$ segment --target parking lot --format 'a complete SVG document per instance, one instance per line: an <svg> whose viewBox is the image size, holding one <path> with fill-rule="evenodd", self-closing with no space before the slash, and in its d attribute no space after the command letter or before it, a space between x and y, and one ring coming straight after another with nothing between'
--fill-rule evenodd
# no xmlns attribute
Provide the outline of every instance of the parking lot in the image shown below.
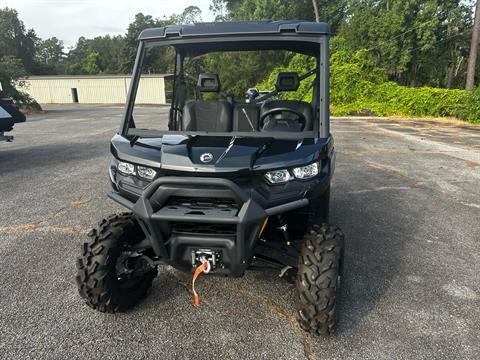
<svg viewBox="0 0 480 360"><path fill-rule="evenodd" d="M162 266L147 299L130 312L112 315L99 313L86 306L78 295L75 282L75 260L86 232L103 217L123 209L105 197L108 190L109 139L118 130L122 111L120 106L48 106L44 114L29 116L28 121L15 127L13 143L0 143L0 359L42 358L75 359L96 358L233 359L480 359L480 127L459 126L452 123L373 119L335 119L332 126L337 152L337 163L332 189L331 222L341 227L346 234L346 258L338 332L331 338L320 338L303 333L295 322L295 288L274 271L249 272L241 279L200 278L198 289L206 303L199 309L192 307L190 276ZM138 112L146 114L154 108L144 107Z"/></svg>

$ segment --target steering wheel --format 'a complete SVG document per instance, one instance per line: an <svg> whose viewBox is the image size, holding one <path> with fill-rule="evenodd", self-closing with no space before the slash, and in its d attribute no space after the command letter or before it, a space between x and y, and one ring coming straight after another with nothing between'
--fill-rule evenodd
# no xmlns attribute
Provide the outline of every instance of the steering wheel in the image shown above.
<svg viewBox="0 0 480 360"><path fill-rule="evenodd" d="M291 108L284 107L280 107L276 108L273 108L260 115L259 124L261 130L265 125L265 119L270 116L274 117L277 116L281 115L281 113L286 112L290 113L295 115L297 117L294 119L286 119L286 121L298 121L300 124L301 128L300 132L304 130L306 126L306 118L304 114L298 111Z"/></svg>

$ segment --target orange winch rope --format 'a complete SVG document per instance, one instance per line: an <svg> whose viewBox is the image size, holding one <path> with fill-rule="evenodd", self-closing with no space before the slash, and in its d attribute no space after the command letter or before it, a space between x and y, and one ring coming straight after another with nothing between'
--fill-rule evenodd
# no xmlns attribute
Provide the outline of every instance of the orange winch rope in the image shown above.
<svg viewBox="0 0 480 360"><path fill-rule="evenodd" d="M209 265L209 263L210 262L206 261L203 263L195 270L192 281L192 290L194 297L194 306L199 306L199 297L196 291L195 290L195 282L199 275L203 272L208 269Z"/></svg>

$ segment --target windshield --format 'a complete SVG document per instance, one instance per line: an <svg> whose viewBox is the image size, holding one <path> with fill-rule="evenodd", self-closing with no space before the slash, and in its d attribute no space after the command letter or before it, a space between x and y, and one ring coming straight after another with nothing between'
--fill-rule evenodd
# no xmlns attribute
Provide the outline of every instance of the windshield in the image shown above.
<svg viewBox="0 0 480 360"><path fill-rule="evenodd" d="M280 49L256 51L214 51L202 54L190 54L180 51L173 46L151 46L138 53L143 61L134 74L126 114L131 110L131 115L124 128L126 134L144 137L152 136L161 136L166 133L225 135L277 137L287 138L318 137L318 117L320 73L319 68L319 57L297 54L293 51ZM294 57L298 66L287 68L286 64L291 64ZM317 47L320 54L319 44L312 43L312 47Z"/></svg>

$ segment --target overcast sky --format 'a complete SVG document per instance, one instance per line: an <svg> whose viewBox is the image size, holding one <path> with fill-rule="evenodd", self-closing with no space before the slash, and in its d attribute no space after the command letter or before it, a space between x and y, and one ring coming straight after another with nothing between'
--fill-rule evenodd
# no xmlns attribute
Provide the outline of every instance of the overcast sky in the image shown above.
<svg viewBox="0 0 480 360"><path fill-rule="evenodd" d="M202 9L202 21L212 21L213 17L209 10L210 0L85 0L0 0L0 9L6 6L17 10L21 19L27 28L33 28L39 37L45 39L54 36L64 41L66 47L73 46L81 35L88 38L108 34L124 34L128 26L134 19L134 15L139 12L151 15L155 18L167 17L174 13L179 14L188 6L195 5Z"/></svg>

